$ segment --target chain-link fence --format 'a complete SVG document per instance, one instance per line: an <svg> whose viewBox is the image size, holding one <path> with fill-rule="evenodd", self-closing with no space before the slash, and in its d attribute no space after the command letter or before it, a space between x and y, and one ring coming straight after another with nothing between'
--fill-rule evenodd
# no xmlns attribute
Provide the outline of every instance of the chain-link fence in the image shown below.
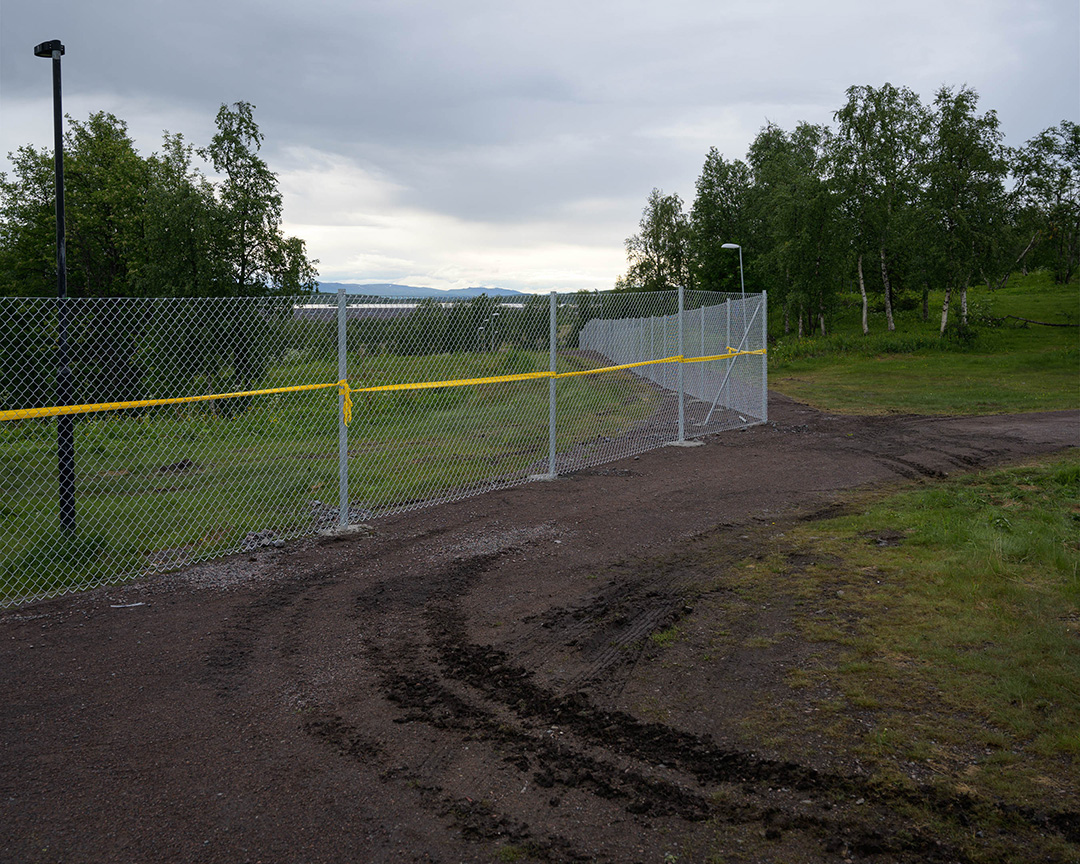
<svg viewBox="0 0 1080 864"><path fill-rule="evenodd" d="M639 309L627 308L628 317L592 319L585 324L578 337L579 347L619 364L634 364L641 361L674 356L684 357L684 363L649 364L634 368L632 372L675 394L686 393L680 438L763 421L766 365L763 352L763 295L717 295L704 292L689 292L681 312L634 317ZM714 362L704 358L732 354ZM636 298L650 295L629 295Z"/></svg>
<svg viewBox="0 0 1080 864"><path fill-rule="evenodd" d="M669 293L544 295L506 300L486 296L455 302L339 296L326 303L288 298L0 299L0 606L163 570L425 505L584 468L677 440L765 420L765 295Z"/></svg>

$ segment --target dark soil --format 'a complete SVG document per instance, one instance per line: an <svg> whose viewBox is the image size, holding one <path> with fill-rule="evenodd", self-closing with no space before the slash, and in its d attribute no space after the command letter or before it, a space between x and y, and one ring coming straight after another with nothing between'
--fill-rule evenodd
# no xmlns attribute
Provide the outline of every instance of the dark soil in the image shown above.
<svg viewBox="0 0 1080 864"><path fill-rule="evenodd" d="M1016 830L1016 860L1025 860L1025 831L1080 855L1080 816L1067 810L1002 808L922 781L904 787L878 782L829 731L808 721L788 750L755 734L753 718L793 698L784 676L812 651L782 625L789 611L778 601L757 608L724 588L724 569L755 554L761 537L796 521L832 516L843 491L1002 464L1080 443L1080 412L970 418L830 417L781 397L770 399L770 424L714 436L698 449L667 448L588 471L379 520L366 532L261 550L160 578L0 612L0 860L5 862L978 861L981 831ZM708 661L673 662L661 646L666 634L720 627L771 638ZM813 564L812 553L796 550L788 560L793 570ZM886 527L866 542L888 545L903 539Z"/></svg>

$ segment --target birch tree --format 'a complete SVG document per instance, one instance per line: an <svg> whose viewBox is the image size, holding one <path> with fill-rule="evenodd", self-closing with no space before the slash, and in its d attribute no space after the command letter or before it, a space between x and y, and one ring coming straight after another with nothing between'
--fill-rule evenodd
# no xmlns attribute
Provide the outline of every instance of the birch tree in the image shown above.
<svg viewBox="0 0 1080 864"><path fill-rule="evenodd" d="M1055 281L1066 284L1076 272L1080 258L1080 124L1064 119L1057 127L1050 127L1031 139L1015 152L1013 163L1017 199L1030 227L1031 237L1020 256L1021 261L1032 248L1044 250L1041 257L1053 269Z"/></svg>
<svg viewBox="0 0 1080 864"><path fill-rule="evenodd" d="M703 290L724 291L740 291L738 257L729 250L722 249L724 243L736 243L743 247L744 258L752 256L754 243L750 211L753 177L750 167L742 160L726 161L714 146L708 152L701 173L696 182L696 195L690 215L691 245L696 282Z"/></svg>
<svg viewBox="0 0 1080 864"><path fill-rule="evenodd" d="M960 291L961 323L967 325L967 290L982 261L992 254L994 235L1004 220L1004 182L1007 166L996 112L977 113L978 94L966 86L956 91L944 86L935 95L932 140L927 167L928 178L927 203L936 215L945 285L940 332L945 333L953 291Z"/></svg>
<svg viewBox="0 0 1080 864"><path fill-rule="evenodd" d="M653 188L639 223L639 232L628 238L625 242L629 263L627 274L616 285L621 289L651 291L671 289L681 285L685 288L692 288L690 225L678 194L664 195L661 190Z"/></svg>
<svg viewBox="0 0 1080 864"><path fill-rule="evenodd" d="M772 124L766 126L752 143L748 157L754 172L754 212L761 225L765 253L760 256L761 264L771 273L773 285L778 285L786 306L794 306L801 336L804 316L809 327L815 318L823 336L826 329L826 317L838 285L836 277L842 246L837 208L837 197L828 184L830 131L824 126L800 122L790 134Z"/></svg>
<svg viewBox="0 0 1080 864"><path fill-rule="evenodd" d="M271 293L309 293L315 286L314 262L307 261L302 240L284 238L281 230L282 200L276 177L259 154L264 137L254 119L254 106L246 102L238 102L231 106L222 105L216 117L217 132L202 153L222 177L219 187L220 221L219 240L233 275L233 292L238 295Z"/></svg>
<svg viewBox="0 0 1080 864"><path fill-rule="evenodd" d="M882 87L854 86L847 90L848 101L834 116L839 125L837 134L843 143L844 152L853 165L849 195L854 197L853 207L858 214L857 236L878 260L884 291L887 330L895 330L893 310L894 301L890 273L891 263L901 245L911 241L912 212L917 205L929 128L929 113L913 91L886 83Z"/></svg>

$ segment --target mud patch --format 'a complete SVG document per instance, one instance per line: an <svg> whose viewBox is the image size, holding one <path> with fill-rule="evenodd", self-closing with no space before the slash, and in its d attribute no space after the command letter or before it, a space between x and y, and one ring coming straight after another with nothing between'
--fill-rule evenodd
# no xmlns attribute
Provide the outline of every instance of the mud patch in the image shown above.
<svg viewBox="0 0 1080 864"><path fill-rule="evenodd" d="M902 532L890 529L884 529L875 531L861 533L859 536L866 538L867 542L871 545L879 547L895 547L900 545L906 539L906 535Z"/></svg>

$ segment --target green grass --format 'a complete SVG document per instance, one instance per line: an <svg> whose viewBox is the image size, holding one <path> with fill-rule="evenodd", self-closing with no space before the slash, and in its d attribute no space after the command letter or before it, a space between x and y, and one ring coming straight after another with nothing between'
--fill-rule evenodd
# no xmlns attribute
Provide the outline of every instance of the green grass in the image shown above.
<svg viewBox="0 0 1080 864"><path fill-rule="evenodd" d="M257 397L248 411L225 420L206 405L162 407L140 416L86 415L75 424L78 535L71 539L57 534L56 432L53 420L0 423L0 601L32 594L47 593L207 557L237 547L249 533L270 529L283 539L311 531L319 505L337 506L338 396L334 388L314 392ZM349 435L350 501L372 512L392 510L419 500L456 495L496 478L517 476L547 456L548 383L543 380L356 395ZM655 410L656 393L635 376L625 372L569 379L559 384L558 447L618 432ZM350 358L352 385L467 379L545 370L547 353L508 351L479 354L413 356L377 355ZM336 380L334 365L297 361L272 368L259 386L265 388ZM582 361L562 358L559 371L584 367Z"/></svg>
<svg viewBox="0 0 1080 864"><path fill-rule="evenodd" d="M531 857L528 847L514 844L506 844L498 849L496 856L497 860L501 862L516 862L524 860Z"/></svg>
<svg viewBox="0 0 1080 864"><path fill-rule="evenodd" d="M662 630L654 632L649 635L649 639L652 644L661 648L666 647L679 640L682 636L682 632L678 626L673 625Z"/></svg>
<svg viewBox="0 0 1080 864"><path fill-rule="evenodd" d="M872 314L868 336L861 333L859 295L843 297L839 308L828 320L829 336L798 337L782 334L782 310L774 308L770 315L770 387L823 410L848 413L981 414L1078 408L1080 404L1080 295L1077 284L1054 285L1048 274L1035 272L1027 277L1014 276L1007 288L993 293L980 286L969 291L970 332L965 339L938 336L943 295L930 293L930 321L922 322L920 308L896 312L896 332L887 333L882 311ZM1009 315L1057 324L1068 323L1071 327L1045 327L1009 319ZM958 301L955 297L950 322L959 318Z"/></svg>
<svg viewBox="0 0 1080 864"><path fill-rule="evenodd" d="M1080 770L1080 456L1074 451L1025 465L926 484L898 493L869 493L850 504L851 515L797 526L783 541L836 562L788 575L785 586L829 614L805 615L798 623L805 638L834 648L831 662L822 661L789 682L801 691L819 680L844 695L845 703L827 710L863 712L865 734L860 750L863 759L882 768L898 760L932 766L975 794L1029 806L1076 810L1080 805L1080 791L1073 782ZM879 545L883 535L896 545Z"/></svg>

